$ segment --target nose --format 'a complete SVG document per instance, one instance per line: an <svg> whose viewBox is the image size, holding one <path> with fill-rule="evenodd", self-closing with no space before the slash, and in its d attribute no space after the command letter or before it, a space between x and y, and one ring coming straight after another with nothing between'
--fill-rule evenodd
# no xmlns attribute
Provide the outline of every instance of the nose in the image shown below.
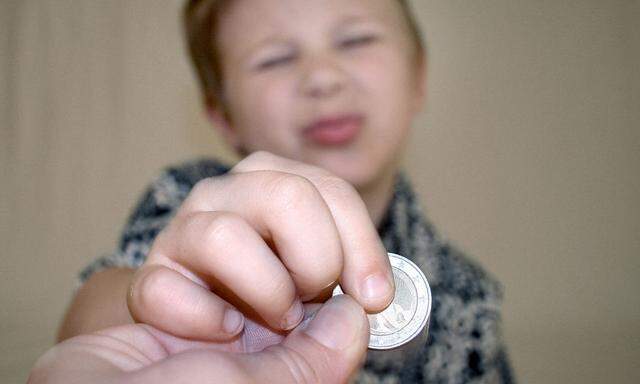
<svg viewBox="0 0 640 384"><path fill-rule="evenodd" d="M301 80L301 89L303 94L308 97L317 98L324 98L332 96L341 92L345 86L347 77L344 71L337 62L328 57L315 57L310 59L305 63Z"/></svg>

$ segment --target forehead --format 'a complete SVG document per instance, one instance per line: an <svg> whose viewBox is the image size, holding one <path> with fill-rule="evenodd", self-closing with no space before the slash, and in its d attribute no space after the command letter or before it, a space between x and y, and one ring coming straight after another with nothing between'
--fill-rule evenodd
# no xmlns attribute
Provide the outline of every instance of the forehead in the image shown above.
<svg viewBox="0 0 640 384"><path fill-rule="evenodd" d="M227 52L254 45L261 40L267 37L302 37L325 33L337 27L347 20L357 20L377 22L395 30L402 30L406 27L397 0L231 0L227 8L219 16L216 34L216 40L222 50Z"/></svg>

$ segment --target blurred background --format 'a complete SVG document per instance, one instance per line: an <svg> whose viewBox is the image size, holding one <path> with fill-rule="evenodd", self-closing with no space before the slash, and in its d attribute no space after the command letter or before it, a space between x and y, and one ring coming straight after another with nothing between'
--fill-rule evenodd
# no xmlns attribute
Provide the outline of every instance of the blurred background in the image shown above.
<svg viewBox="0 0 640 384"><path fill-rule="evenodd" d="M406 163L430 216L443 234L476 258L505 284L504 316L505 334L519 382L552 383L640 383L640 56L640 1L414 0L414 7L429 43L429 98L426 110L416 124ZM57 326L75 288L77 272L92 259L114 249L120 229L144 186L166 165L206 154L233 161L203 116L195 80L185 54L178 21L181 0L1 0L0 9L0 383L23 383L35 359L52 345Z"/></svg>

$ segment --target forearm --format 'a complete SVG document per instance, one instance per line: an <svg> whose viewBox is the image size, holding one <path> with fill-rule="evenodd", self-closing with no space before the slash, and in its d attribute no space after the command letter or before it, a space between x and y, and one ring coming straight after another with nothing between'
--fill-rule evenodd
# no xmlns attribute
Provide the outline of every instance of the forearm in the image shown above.
<svg viewBox="0 0 640 384"><path fill-rule="evenodd" d="M57 336L58 342L77 335L89 333L112 326L133 323L126 303L128 288L135 270L123 268L112 268L93 274L77 292L66 314Z"/></svg>

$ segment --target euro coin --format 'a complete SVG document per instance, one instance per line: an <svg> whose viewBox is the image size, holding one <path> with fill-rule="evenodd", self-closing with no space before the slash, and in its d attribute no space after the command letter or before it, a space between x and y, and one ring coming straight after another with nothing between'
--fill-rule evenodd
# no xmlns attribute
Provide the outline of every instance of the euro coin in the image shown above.
<svg viewBox="0 0 640 384"><path fill-rule="evenodd" d="M395 283L395 295L391 304L382 312L375 314L368 314L370 326L370 333L369 348L376 350L387 350L399 347L407 343L419 335L425 336L425 341L429 323L432 301L430 287L424 274L415 264L405 257L392 253L388 253ZM333 291L333 296L344 293L339 285Z"/></svg>

